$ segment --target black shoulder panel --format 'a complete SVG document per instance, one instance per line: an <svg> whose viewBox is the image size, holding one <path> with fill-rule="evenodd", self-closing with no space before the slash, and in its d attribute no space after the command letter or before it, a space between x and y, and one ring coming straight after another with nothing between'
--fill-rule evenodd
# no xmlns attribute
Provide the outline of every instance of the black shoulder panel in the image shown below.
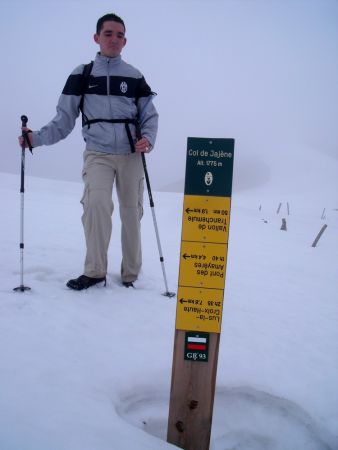
<svg viewBox="0 0 338 450"><path fill-rule="evenodd" d="M156 94L152 92L150 87L145 80L145 78L143 77L138 80L139 81L138 83L136 97L137 99L141 97L147 97L151 95L155 95Z"/></svg>
<svg viewBox="0 0 338 450"><path fill-rule="evenodd" d="M75 75L70 75L67 80L63 90L61 94L68 95L75 95L79 96L82 95L83 85L83 78L82 74L79 74Z"/></svg>

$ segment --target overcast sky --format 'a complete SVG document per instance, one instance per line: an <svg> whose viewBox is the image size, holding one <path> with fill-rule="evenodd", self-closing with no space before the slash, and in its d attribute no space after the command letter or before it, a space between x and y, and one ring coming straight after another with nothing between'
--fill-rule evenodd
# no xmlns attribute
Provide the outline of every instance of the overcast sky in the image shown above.
<svg viewBox="0 0 338 450"><path fill-rule="evenodd" d="M146 159L154 188L163 188L184 178L187 136L236 138L235 176L245 185L245 175L249 170L264 180L266 166L280 158L280 149L305 145L338 159L338 0L185 0L131 1L41 0L0 0L0 40L2 60L0 78L0 113L2 133L0 171L20 172L20 149L16 142L20 129L20 115L27 114L30 128L37 130L53 118L57 101L67 78L73 68L94 58L98 48L93 39L97 18L108 12L114 12L122 17L126 24L128 41L122 55L125 60L140 69L153 91L159 93L154 102L160 114L160 125L156 148ZM80 181L83 146L79 122L72 134L64 141L52 146L35 149L33 157L27 156L26 174ZM285 158L293 160L286 150Z"/></svg>

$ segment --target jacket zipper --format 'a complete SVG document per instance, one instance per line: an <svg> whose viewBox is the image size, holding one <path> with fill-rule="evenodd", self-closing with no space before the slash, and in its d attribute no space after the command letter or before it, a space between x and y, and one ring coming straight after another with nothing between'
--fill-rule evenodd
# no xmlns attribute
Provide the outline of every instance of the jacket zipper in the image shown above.
<svg viewBox="0 0 338 450"><path fill-rule="evenodd" d="M111 95L110 94L110 90L109 75L109 62L110 62L108 58L107 61L107 96Z"/></svg>
<svg viewBox="0 0 338 450"><path fill-rule="evenodd" d="M109 108L110 116L110 117L114 117L113 116L111 108L111 103L109 98L110 94L110 73L109 68L110 70L109 62L110 64L110 59L107 59L107 99ZM116 147L116 134L115 129L112 125L114 136L114 144Z"/></svg>

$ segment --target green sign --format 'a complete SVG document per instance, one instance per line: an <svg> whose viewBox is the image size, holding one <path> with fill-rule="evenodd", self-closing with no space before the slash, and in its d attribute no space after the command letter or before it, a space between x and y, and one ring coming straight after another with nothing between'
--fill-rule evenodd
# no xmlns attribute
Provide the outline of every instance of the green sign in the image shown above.
<svg viewBox="0 0 338 450"><path fill-rule="evenodd" d="M233 164L234 150L234 139L216 138L188 138L188 144L186 165L185 186L185 195L212 196L231 197L232 189Z"/></svg>
<svg viewBox="0 0 338 450"><path fill-rule="evenodd" d="M184 359L189 361L200 362L208 362L208 351L209 337L209 333L185 332L185 340Z"/></svg>

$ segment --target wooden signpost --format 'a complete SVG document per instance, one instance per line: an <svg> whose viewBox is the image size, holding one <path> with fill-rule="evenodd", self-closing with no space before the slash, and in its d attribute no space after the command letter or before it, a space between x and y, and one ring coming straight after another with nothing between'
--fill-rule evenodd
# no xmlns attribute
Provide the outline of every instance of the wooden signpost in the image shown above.
<svg viewBox="0 0 338 450"><path fill-rule="evenodd" d="M187 450L208 450L209 448L221 325L226 269L231 201L234 149L234 139L188 138L181 243L179 280L177 297L176 324L167 441Z"/></svg>

